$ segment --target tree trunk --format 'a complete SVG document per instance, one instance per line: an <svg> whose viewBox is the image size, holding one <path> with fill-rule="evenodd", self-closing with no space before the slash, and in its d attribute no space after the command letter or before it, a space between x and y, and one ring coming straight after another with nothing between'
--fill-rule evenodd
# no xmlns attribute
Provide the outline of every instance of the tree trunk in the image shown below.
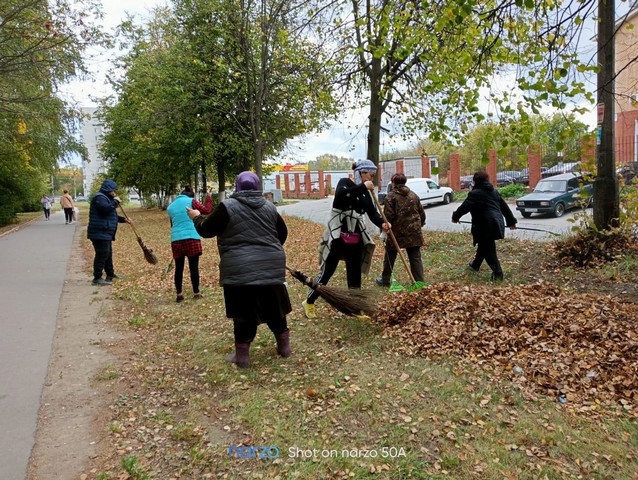
<svg viewBox="0 0 638 480"><path fill-rule="evenodd" d="M201 164L202 185L202 191L205 195L207 191L207 182L206 167L206 163L205 159L202 159Z"/></svg>
<svg viewBox="0 0 638 480"><path fill-rule="evenodd" d="M593 211L594 223L598 230L603 230L618 225L619 213L619 197L618 182L615 172L614 137L614 96L615 90L614 83L615 61L614 35L615 21L615 6L613 1L599 0L598 57L598 62L600 69L597 80L598 84L598 109L603 109L602 122L599 114L597 156L597 176L594 182L594 204Z"/></svg>
<svg viewBox="0 0 638 480"><path fill-rule="evenodd" d="M263 185L262 172L262 168L264 152L264 148L263 141L257 139L254 143L254 162L255 172L259 179L260 185L260 189Z"/></svg>
<svg viewBox="0 0 638 480"><path fill-rule="evenodd" d="M222 161L218 161L217 165L218 185L219 197L218 201L221 202L225 199L225 186L226 182L225 169L225 163L222 159Z"/></svg>
<svg viewBox="0 0 638 480"><path fill-rule="evenodd" d="M371 90L370 95L369 120L367 143L367 159L372 161L378 168L380 157L380 143L381 119L383 112L381 93L381 59L374 58L371 63L370 78L370 86ZM378 176L375 176L375 184L378 184Z"/></svg>

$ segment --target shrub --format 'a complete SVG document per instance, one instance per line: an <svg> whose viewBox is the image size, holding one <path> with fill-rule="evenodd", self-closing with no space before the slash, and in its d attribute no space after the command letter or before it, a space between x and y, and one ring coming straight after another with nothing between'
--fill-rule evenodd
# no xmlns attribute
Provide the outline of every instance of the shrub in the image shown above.
<svg viewBox="0 0 638 480"><path fill-rule="evenodd" d="M521 197L527 193L527 186L520 184L511 184L504 187L498 188L498 190L502 197L506 199L515 199Z"/></svg>

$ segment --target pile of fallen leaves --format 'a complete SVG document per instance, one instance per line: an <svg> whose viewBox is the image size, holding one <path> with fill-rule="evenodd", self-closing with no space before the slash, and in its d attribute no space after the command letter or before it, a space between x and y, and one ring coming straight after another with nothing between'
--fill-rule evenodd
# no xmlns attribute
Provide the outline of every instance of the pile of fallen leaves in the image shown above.
<svg viewBox="0 0 638 480"><path fill-rule="evenodd" d="M608 232L599 232L592 229L583 229L564 239L555 242L550 246L562 266L574 265L580 267L594 267L607 262L612 262L624 254L636 250L636 241L631 237L631 232L620 229Z"/></svg>
<svg viewBox="0 0 638 480"><path fill-rule="evenodd" d="M523 391L551 396L563 403L596 408L602 404L618 406L630 411L638 404L638 305L592 294L568 295L558 287L543 283L512 286L468 286L452 283L438 283L412 294L402 293L387 296L379 306L377 319L385 324L389 336L400 338L398 349L401 353L428 357L455 356L480 367L498 377L509 376Z"/></svg>

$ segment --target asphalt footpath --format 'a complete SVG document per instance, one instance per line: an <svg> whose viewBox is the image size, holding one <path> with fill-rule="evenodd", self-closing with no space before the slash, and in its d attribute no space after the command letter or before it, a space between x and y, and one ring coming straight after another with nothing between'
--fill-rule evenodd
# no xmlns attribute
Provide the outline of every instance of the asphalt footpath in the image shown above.
<svg viewBox="0 0 638 480"><path fill-rule="evenodd" d="M65 224L63 211L56 211L47 222L42 218L0 237L0 353L0 480L21 480L26 478L29 459L34 445L40 404L51 353L59 305L77 223Z"/></svg>

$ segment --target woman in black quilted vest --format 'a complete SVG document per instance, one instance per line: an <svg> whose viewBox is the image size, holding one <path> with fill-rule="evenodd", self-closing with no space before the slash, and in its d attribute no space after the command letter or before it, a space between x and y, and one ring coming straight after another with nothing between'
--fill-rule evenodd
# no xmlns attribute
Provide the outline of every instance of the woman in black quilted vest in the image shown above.
<svg viewBox="0 0 638 480"><path fill-rule="evenodd" d="M235 352L227 359L243 369L250 365L249 350L260 323L266 323L275 336L278 354L283 357L290 357L291 353L286 315L292 310L285 282L286 257L283 247L288 233L286 224L272 203L264 199L260 186L259 178L253 172L245 171L237 177L234 193L227 199L221 202L210 215L201 215L199 211L186 207L189 217L193 219L196 230L204 238L216 237L220 259L220 282L223 287L226 315L233 320L235 343Z"/></svg>

